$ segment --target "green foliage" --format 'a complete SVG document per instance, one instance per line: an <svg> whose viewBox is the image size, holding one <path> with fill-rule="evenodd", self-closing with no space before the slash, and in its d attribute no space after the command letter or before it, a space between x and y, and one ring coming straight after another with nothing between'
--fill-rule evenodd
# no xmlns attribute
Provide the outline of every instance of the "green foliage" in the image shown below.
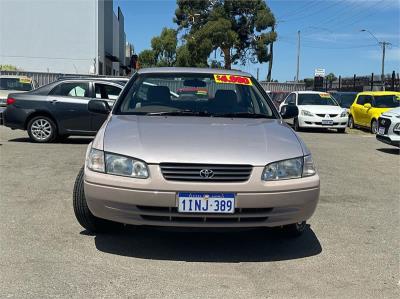
<svg viewBox="0 0 400 299"><path fill-rule="evenodd" d="M330 82L332 82L336 80L337 80L337 78L334 73L328 73L330 74L326 75L325 79Z"/></svg>
<svg viewBox="0 0 400 299"><path fill-rule="evenodd" d="M158 66L173 66L176 60L177 42L177 32L173 29L163 28L161 35L157 37L153 37L151 41L152 51L153 49Z"/></svg>
<svg viewBox="0 0 400 299"><path fill-rule="evenodd" d="M0 65L0 70L5 71L16 71L19 69L16 66L12 65Z"/></svg>
<svg viewBox="0 0 400 299"><path fill-rule="evenodd" d="M153 50L150 50L146 49L139 53L138 58L139 63L140 67L152 67L156 66L156 56Z"/></svg>
<svg viewBox="0 0 400 299"><path fill-rule="evenodd" d="M218 49L223 54L224 60L225 68L231 68L231 64L241 63L244 64L249 60L252 62L266 62L270 60L268 45L276 40L276 33L267 30L276 24L272 13L263 0L207 0L203 1L189 0L177 0L177 8L175 12L174 22L178 25L178 30L187 30L184 39L189 43L195 43L200 50L192 46L196 51L195 56L204 62L213 51Z"/></svg>

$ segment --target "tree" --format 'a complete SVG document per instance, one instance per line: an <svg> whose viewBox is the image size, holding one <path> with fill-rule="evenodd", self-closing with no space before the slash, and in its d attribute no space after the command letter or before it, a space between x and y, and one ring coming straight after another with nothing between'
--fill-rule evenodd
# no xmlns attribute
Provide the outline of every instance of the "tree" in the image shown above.
<svg viewBox="0 0 400 299"><path fill-rule="evenodd" d="M326 75L325 79L328 83L329 81L330 87L331 89L332 87L332 82L336 80L337 80L337 78L334 73L328 73L330 74Z"/></svg>
<svg viewBox="0 0 400 299"><path fill-rule="evenodd" d="M158 66L172 66L176 63L177 40L177 33L174 29L164 28L163 29L160 36L152 38L151 43L152 49L154 53L156 61Z"/></svg>
<svg viewBox="0 0 400 299"><path fill-rule="evenodd" d="M269 61L270 55L268 47L270 43L276 40L276 32L267 30L276 24L272 13L263 0L207 0L203 1L189 0L177 0L177 7L175 14L174 22L178 25L178 30L187 30L183 37L188 42L188 47L193 49L193 54L195 58L203 63L207 60L212 51L219 50L224 59L224 67L230 69L232 64L240 63L244 64L248 61L261 63ZM192 47L194 43L197 47Z"/></svg>
<svg viewBox="0 0 400 299"><path fill-rule="evenodd" d="M5 71L16 71L19 69L16 66L12 65L0 65L0 70Z"/></svg>
<svg viewBox="0 0 400 299"><path fill-rule="evenodd" d="M138 58L139 66L142 67L152 67L156 66L156 56L153 50L147 49L139 53Z"/></svg>

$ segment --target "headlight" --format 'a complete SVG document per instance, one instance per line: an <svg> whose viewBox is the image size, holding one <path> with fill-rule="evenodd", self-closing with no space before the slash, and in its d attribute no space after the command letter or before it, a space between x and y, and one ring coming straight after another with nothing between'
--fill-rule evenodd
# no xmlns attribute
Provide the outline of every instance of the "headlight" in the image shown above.
<svg viewBox="0 0 400 299"><path fill-rule="evenodd" d="M347 116L347 112L345 111L343 111L340 115L340 117L346 117Z"/></svg>
<svg viewBox="0 0 400 299"><path fill-rule="evenodd" d="M399 123L395 125L393 129L394 132L398 134L400 133L400 123Z"/></svg>
<svg viewBox="0 0 400 299"><path fill-rule="evenodd" d="M262 176L262 180L267 181L271 181L291 179L304 177L313 175L316 173L311 156L310 155L304 157L285 160L268 164L264 169Z"/></svg>
<svg viewBox="0 0 400 299"><path fill-rule="evenodd" d="M302 115L307 116L314 116L314 114L306 110L302 110L301 113Z"/></svg>
<svg viewBox="0 0 400 299"><path fill-rule="evenodd" d="M87 158L87 166L90 170L98 172L103 172L105 171L104 156L104 152L100 150L94 149L92 148L89 153L88 157Z"/></svg>
<svg viewBox="0 0 400 299"><path fill-rule="evenodd" d="M87 165L90 170L100 172L116 175L126 176L130 177L139 178L148 178L149 174L147 166L145 162L119 155L107 153L96 149L91 149L89 155L87 159Z"/></svg>
<svg viewBox="0 0 400 299"><path fill-rule="evenodd" d="M106 173L124 176L139 178L148 178L148 171L147 166L144 162L130 158L118 155L106 153L105 158L106 156Z"/></svg>

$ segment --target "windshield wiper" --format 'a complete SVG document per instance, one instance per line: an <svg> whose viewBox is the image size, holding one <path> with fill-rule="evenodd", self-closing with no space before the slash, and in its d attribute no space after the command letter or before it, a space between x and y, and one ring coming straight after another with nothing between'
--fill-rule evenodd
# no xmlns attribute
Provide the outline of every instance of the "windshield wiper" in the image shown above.
<svg viewBox="0 0 400 299"><path fill-rule="evenodd" d="M150 112L145 114L145 115L154 116L164 115L169 116L210 116L212 115L207 112L200 111L184 110L179 110L175 111L168 111Z"/></svg>
<svg viewBox="0 0 400 299"><path fill-rule="evenodd" d="M215 114L213 114L213 116L217 117L221 117L238 118L263 118L274 119L275 117L264 114L253 113L245 112L235 112L233 113Z"/></svg>

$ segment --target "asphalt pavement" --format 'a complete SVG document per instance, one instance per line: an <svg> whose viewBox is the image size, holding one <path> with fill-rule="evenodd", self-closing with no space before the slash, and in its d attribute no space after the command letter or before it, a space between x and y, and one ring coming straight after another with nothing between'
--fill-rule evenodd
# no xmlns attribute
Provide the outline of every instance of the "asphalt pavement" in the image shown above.
<svg viewBox="0 0 400 299"><path fill-rule="evenodd" d="M399 298L400 192L400 159L399 150L379 142L370 133L353 130L348 134L305 132L300 134L311 150L321 178L321 197L316 213L309 221L310 230L300 238L291 240L283 238L275 231L262 229L224 232L193 231L129 227L113 235L91 235L81 228L75 219L72 207L72 192L74 180L84 160L84 152L91 138L71 138L61 143L45 144L30 143L25 132L0 127L0 298L44 298L48 297L73 298L313 298Z"/></svg>

